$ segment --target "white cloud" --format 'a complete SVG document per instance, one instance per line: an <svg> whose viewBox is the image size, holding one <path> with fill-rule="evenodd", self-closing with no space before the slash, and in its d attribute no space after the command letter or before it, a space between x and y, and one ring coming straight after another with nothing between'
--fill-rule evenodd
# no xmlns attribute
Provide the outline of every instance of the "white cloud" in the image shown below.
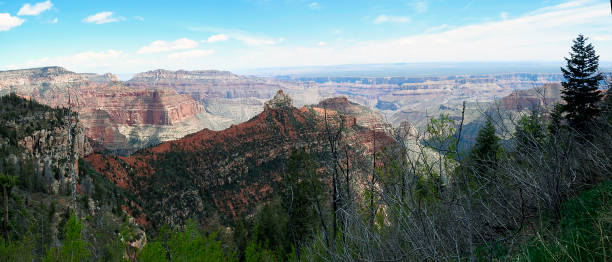
<svg viewBox="0 0 612 262"><path fill-rule="evenodd" d="M155 41L150 44L139 49L138 52L139 54L154 53L182 50L189 49L193 49L198 47L198 42L187 38L182 38L174 41L170 42L159 40Z"/></svg>
<svg viewBox="0 0 612 262"><path fill-rule="evenodd" d="M600 41L612 41L612 36L610 35L597 35L593 37L593 40Z"/></svg>
<svg viewBox="0 0 612 262"><path fill-rule="evenodd" d="M59 22L57 21L59 21L57 17L55 18L51 21L51 24L55 24Z"/></svg>
<svg viewBox="0 0 612 262"><path fill-rule="evenodd" d="M501 11L500 16L502 19L503 20L507 20L509 15L508 14L507 12L502 12Z"/></svg>
<svg viewBox="0 0 612 262"><path fill-rule="evenodd" d="M33 60L17 66L12 66L11 69L16 69L49 66L61 66L73 70L78 70L81 72L87 72L96 68L107 67L120 64L127 55L122 51L116 50L110 50L98 52L93 51L89 51L67 56L50 58L46 57L41 59Z"/></svg>
<svg viewBox="0 0 612 262"><path fill-rule="evenodd" d="M170 59L186 59L199 58L203 57L208 56L214 53L214 50L206 49L208 50L199 49L195 49L197 50L192 50L174 53L168 55L169 60Z"/></svg>
<svg viewBox="0 0 612 262"><path fill-rule="evenodd" d="M317 45L318 46L326 46L327 44L325 42L321 41L322 42L318 42Z"/></svg>
<svg viewBox="0 0 612 262"><path fill-rule="evenodd" d="M36 16L47 10L48 10L54 5L49 0L48 1L37 3L33 5L29 3L24 4L19 10L17 15L22 16Z"/></svg>
<svg viewBox="0 0 612 262"><path fill-rule="evenodd" d="M212 43L217 42L221 42L226 41L230 38L227 35L223 34L217 34L210 36L206 41L202 41L205 42Z"/></svg>
<svg viewBox="0 0 612 262"><path fill-rule="evenodd" d="M379 15L374 21L375 24L380 24L388 22L397 23L405 23L410 21L410 18L403 16L391 16L383 14L384 15Z"/></svg>
<svg viewBox="0 0 612 262"><path fill-rule="evenodd" d="M3 31L7 31L15 27L19 26L25 22L25 20L18 17L11 16L9 13L0 13L0 32Z"/></svg>
<svg viewBox="0 0 612 262"><path fill-rule="evenodd" d="M238 34L231 37L242 42L248 45L254 46L273 45L278 43L284 41L284 38L279 38L278 40L272 39L265 37L258 37L246 35Z"/></svg>
<svg viewBox="0 0 612 262"><path fill-rule="evenodd" d="M89 16L82 20L83 22L88 23L102 24L114 22L118 22L125 19L122 17L115 17L113 12L103 11L105 12L100 12L96 14L92 15Z"/></svg>
<svg viewBox="0 0 612 262"><path fill-rule="evenodd" d="M427 33L432 32L440 31L446 29L450 27L446 24L443 24L441 25L429 28L426 31Z"/></svg>
<svg viewBox="0 0 612 262"><path fill-rule="evenodd" d="M413 6L417 13L423 13L427 12L428 8L428 6L427 2L422 0L423 1L419 1L413 2Z"/></svg>
<svg viewBox="0 0 612 262"><path fill-rule="evenodd" d="M313 2L309 4L309 8L314 10L315 9L319 9L320 7L319 3L317 2Z"/></svg>

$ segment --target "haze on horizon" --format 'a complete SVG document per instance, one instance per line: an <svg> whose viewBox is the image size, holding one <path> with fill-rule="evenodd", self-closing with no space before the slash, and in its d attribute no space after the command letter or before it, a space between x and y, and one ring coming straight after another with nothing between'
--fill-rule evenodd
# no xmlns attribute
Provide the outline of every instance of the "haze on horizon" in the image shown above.
<svg viewBox="0 0 612 262"><path fill-rule="evenodd" d="M351 64L500 62L504 63L561 64L569 49L572 40L580 33L586 35L595 46L603 64L612 62L612 19L609 0L486 1L480 0L343 1L283 0L175 1L171 4L160 0L142 2L130 1L84 1L50 0L37 2L19 1L0 1L0 40L3 46L0 50L0 70L5 70L46 66L61 66L77 72L83 72L128 74L160 68L175 70L219 69L241 72L265 72L254 69L271 68L346 65Z"/></svg>

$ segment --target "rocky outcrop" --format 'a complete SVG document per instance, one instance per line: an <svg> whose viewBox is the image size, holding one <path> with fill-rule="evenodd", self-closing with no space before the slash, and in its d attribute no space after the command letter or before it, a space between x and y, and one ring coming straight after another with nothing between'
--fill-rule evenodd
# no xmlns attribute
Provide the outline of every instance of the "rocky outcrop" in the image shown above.
<svg viewBox="0 0 612 262"><path fill-rule="evenodd" d="M68 129L67 125L50 129L43 129L34 131L32 135L25 137L18 141L18 145L24 150L21 159L31 159L33 163L36 175L42 177L45 184L45 190L49 193L57 194L70 192L70 183L71 181L70 168L74 168L76 174L78 174L78 159L74 159L70 162L71 158L72 146L68 141ZM79 157L84 157L92 153L93 149L86 139L83 126L79 124L74 130L73 135L74 149Z"/></svg>
<svg viewBox="0 0 612 262"><path fill-rule="evenodd" d="M519 111L525 109L532 110L538 108L547 108L561 101L561 94L562 86L559 84L548 84L546 85L526 90L518 90L505 97L498 101L501 107L506 110L514 110Z"/></svg>
<svg viewBox="0 0 612 262"><path fill-rule="evenodd" d="M278 91L274 97L274 98L268 101L264 104L264 110L277 109L289 108L293 107L293 100L281 90L278 90Z"/></svg>
<svg viewBox="0 0 612 262"><path fill-rule="evenodd" d="M83 157L91 154L93 150L85 135L83 126L79 123L76 114L69 114L69 111L62 109L54 109L33 101L29 101L14 95L0 97L0 148L0 153L10 160L10 165L15 168L6 168L3 163L3 170L17 174L22 174L23 182L33 189L40 190L54 194L70 192L71 170L78 174L78 157L74 157L73 152L78 156Z"/></svg>

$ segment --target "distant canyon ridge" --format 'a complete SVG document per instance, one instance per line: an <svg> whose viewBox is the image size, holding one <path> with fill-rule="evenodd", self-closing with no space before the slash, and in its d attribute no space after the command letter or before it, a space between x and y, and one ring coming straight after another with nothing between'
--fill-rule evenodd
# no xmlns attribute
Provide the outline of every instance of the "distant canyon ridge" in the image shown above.
<svg viewBox="0 0 612 262"><path fill-rule="evenodd" d="M78 111L87 136L96 150L128 155L140 149L171 140L175 140L204 129L218 131L249 120L264 110L264 103L274 97L279 89L292 96L295 106L312 105L330 97L344 96L352 101L378 111L386 121L396 125L407 121L418 127L423 126L428 117L444 113L454 116L460 115L462 101L468 101L468 110L478 112L483 104L499 99L509 110L516 105L523 106L557 101L559 96L561 74L531 73L518 73L424 77L291 77L278 78L235 75L231 72L214 70L194 71L179 71L157 70L139 73L127 81L119 81L114 74L102 74L76 73L60 67L46 67L31 69L0 71L0 95L11 93L54 107L67 107L70 101L74 109ZM540 98L541 94L526 90L542 86L549 93Z"/></svg>

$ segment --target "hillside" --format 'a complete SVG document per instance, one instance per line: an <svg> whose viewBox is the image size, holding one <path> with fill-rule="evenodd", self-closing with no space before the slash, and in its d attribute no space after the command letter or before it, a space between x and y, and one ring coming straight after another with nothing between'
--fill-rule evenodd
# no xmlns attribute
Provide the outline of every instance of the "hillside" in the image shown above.
<svg viewBox="0 0 612 262"><path fill-rule="evenodd" d="M363 147L371 152L371 130L361 124L361 115L367 115L368 109L351 103L345 98L326 100L317 105L299 108L294 108L291 99L280 90L274 98L266 103L263 112L246 122L221 131L213 131L206 129L175 141L170 141L138 152L128 157L94 154L86 158L99 172L104 174L122 188L133 191L143 203L143 208L149 220L158 226L162 223L180 224L190 217L196 217L202 219L218 214L225 218L234 219L253 212L261 204L266 202L275 190L285 167L285 162L294 149L305 148L317 157L318 161L324 161L327 144L323 118L326 106L330 124L337 129L339 116L345 117L344 126L349 144L356 148ZM379 133L378 149L389 143L390 139ZM344 111L347 108L352 108L351 112Z"/></svg>
<svg viewBox="0 0 612 262"><path fill-rule="evenodd" d="M129 222L130 217L121 210L131 197L130 193L122 190L104 177L92 170L88 163L76 158L71 159L71 153L75 151L80 158L91 154L92 149L84 133L84 127L78 123L72 130L73 138L70 144L68 140L68 121L77 121L76 117L68 118L68 110L64 108L54 108L21 98L15 95L0 96L0 157L0 178L5 188L6 177L15 177L15 183L3 197L8 197L3 202L8 213L7 227L1 226L5 236L1 241L0 255L3 261L39 261L49 252L71 244L64 232L71 213L83 218L82 226L84 230L83 239L93 244L89 253L98 260L111 260L129 254L146 243L146 235L138 225ZM117 243L121 232L130 233L123 247L111 247L109 243ZM77 190L75 203L72 197L72 182L71 169L74 169Z"/></svg>

